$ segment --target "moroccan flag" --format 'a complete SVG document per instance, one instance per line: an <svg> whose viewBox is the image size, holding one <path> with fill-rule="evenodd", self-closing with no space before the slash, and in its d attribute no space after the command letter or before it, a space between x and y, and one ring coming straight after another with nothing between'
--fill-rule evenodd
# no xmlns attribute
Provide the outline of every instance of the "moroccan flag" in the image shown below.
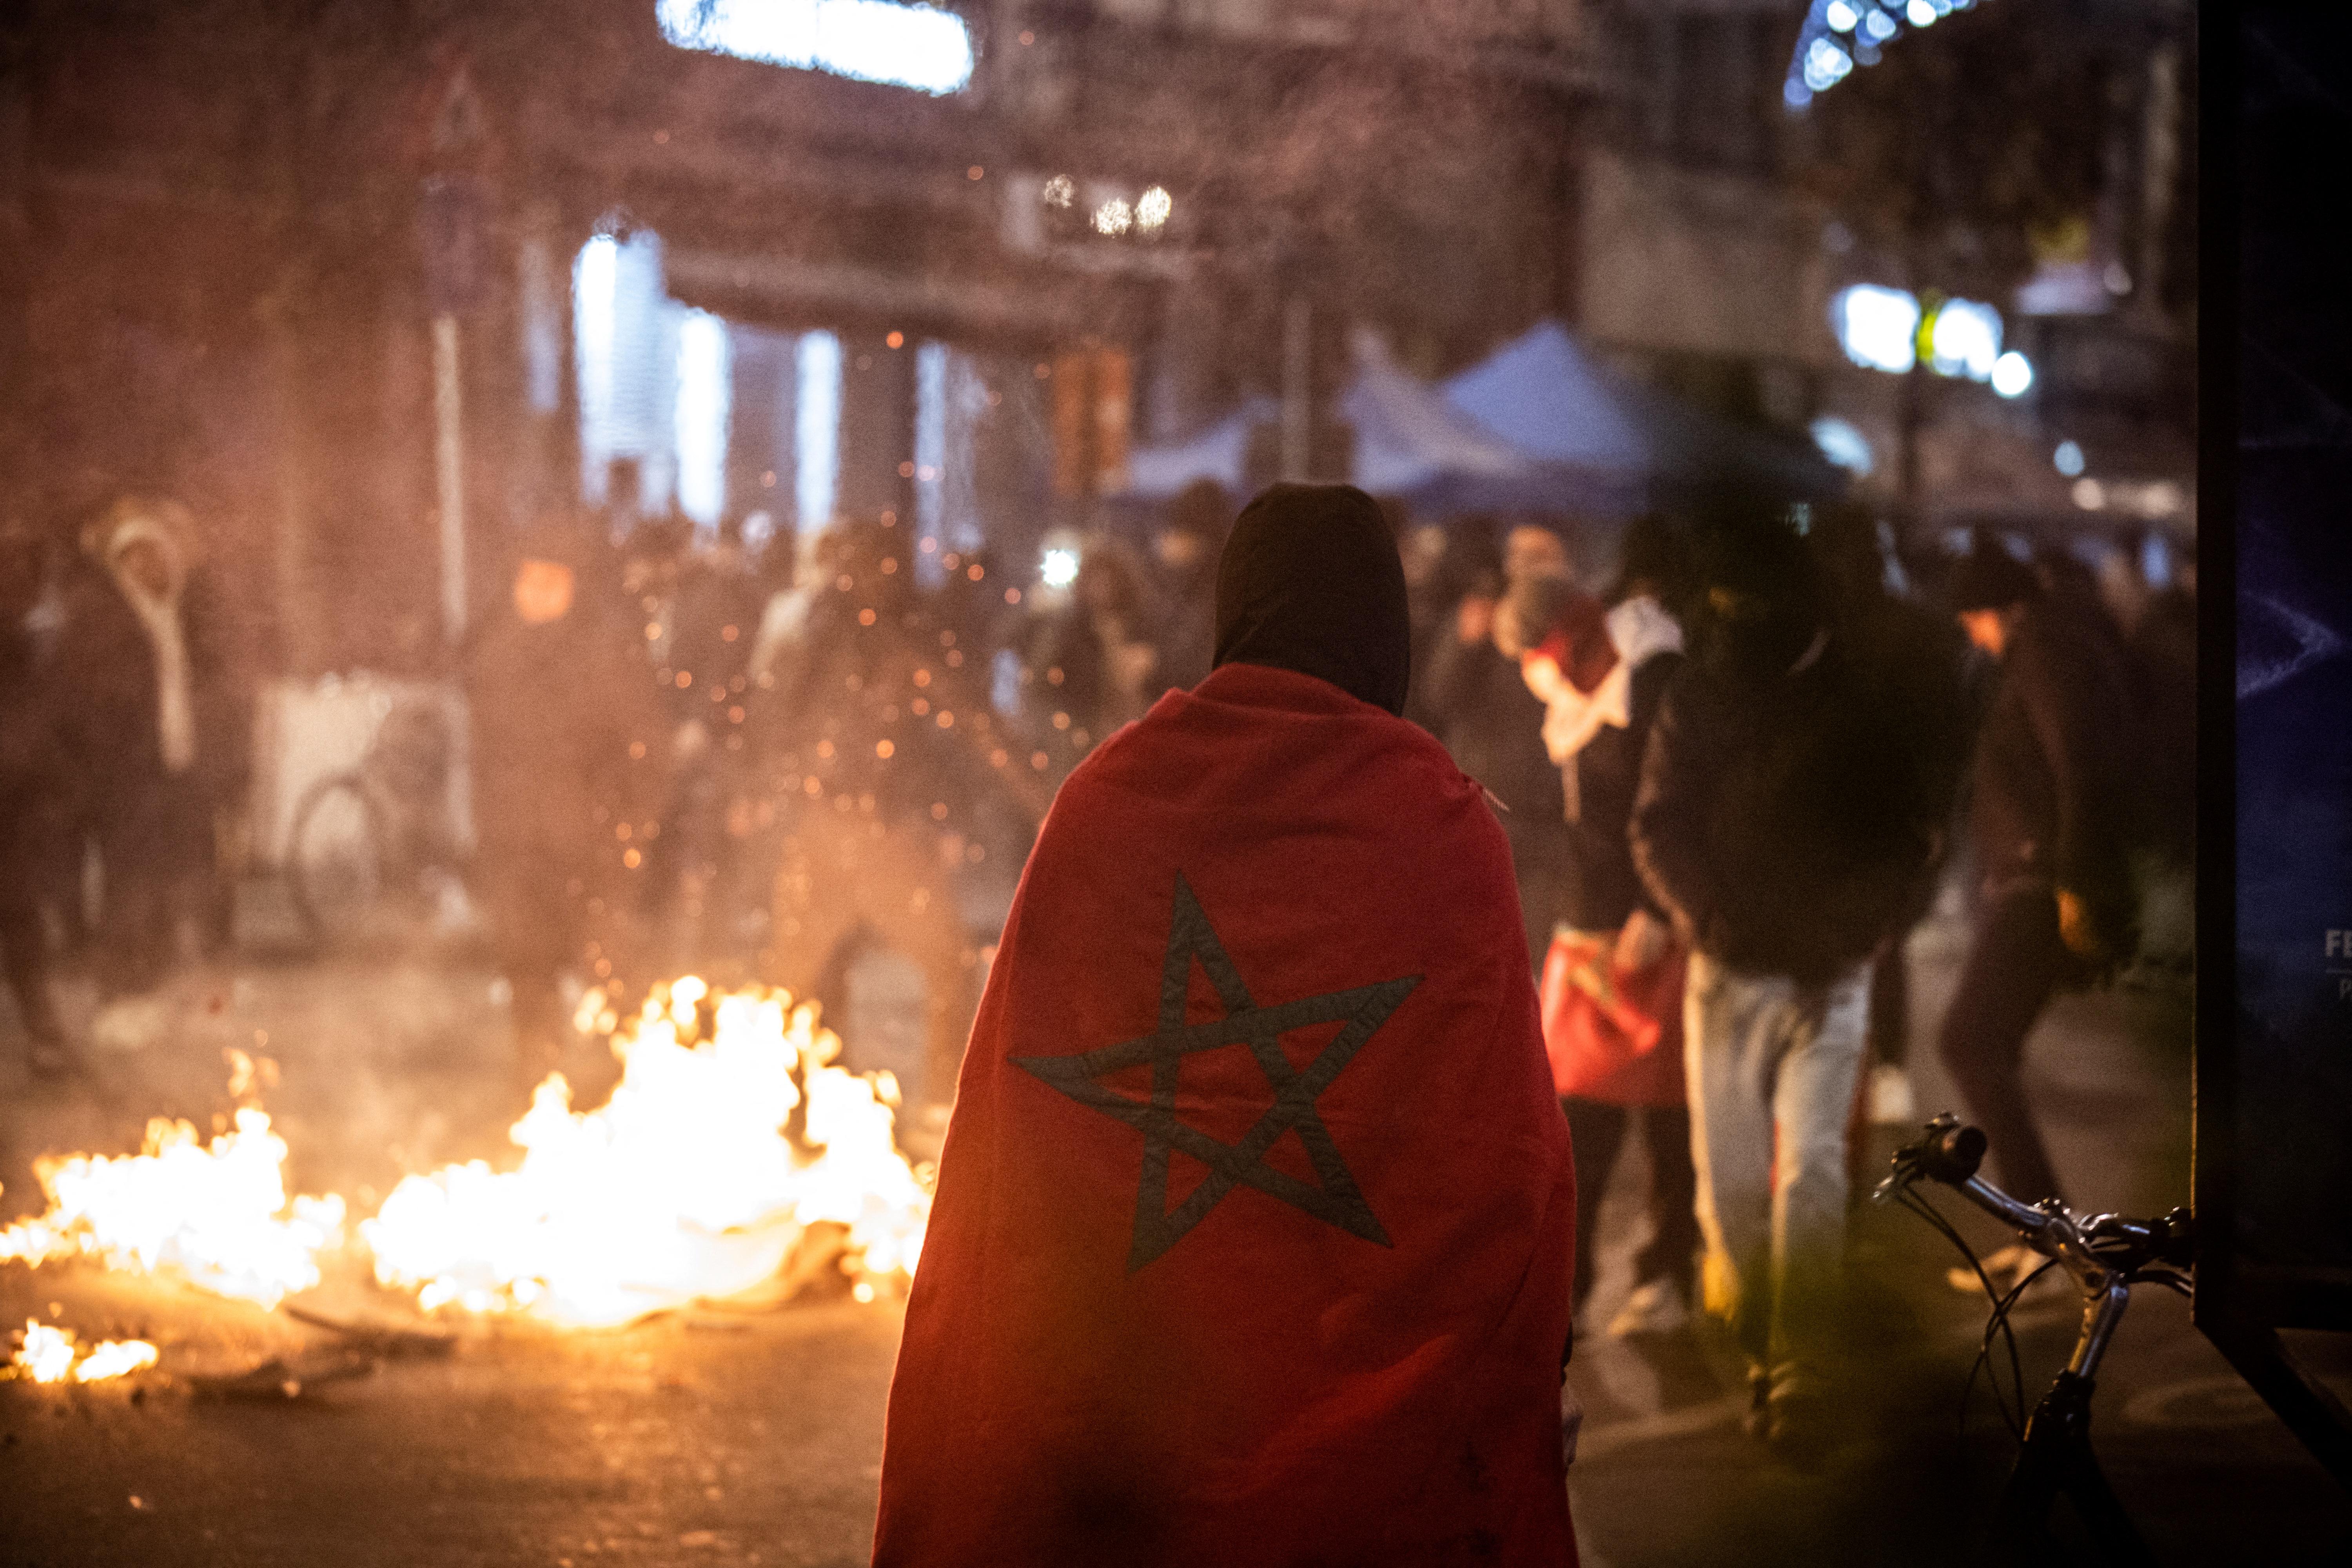
<svg viewBox="0 0 2352 1568"><path fill-rule="evenodd" d="M1423 731L1309 676L1230 664L1107 742L1063 786L1024 872L969 1047L890 1397L875 1563L915 1568L985 1564L1338 1565L1573 1563L1559 1429L1559 1373L1568 1335L1574 1205L1567 1130L1551 1089L1507 846L1478 786Z"/></svg>

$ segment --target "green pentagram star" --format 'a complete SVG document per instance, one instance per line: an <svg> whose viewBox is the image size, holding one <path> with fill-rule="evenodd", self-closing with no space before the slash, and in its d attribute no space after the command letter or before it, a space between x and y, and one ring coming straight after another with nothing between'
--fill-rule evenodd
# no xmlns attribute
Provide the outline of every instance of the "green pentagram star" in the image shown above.
<svg viewBox="0 0 2352 1568"><path fill-rule="evenodd" d="M1424 977L1416 975L1258 1008L1181 874L1176 879L1171 935L1164 963L1158 1030L1151 1034L1075 1056L1012 1058L1013 1063L1070 1099L1142 1130L1145 1142L1128 1271L1134 1272L1164 1254L1238 1184L1255 1188L1350 1234L1382 1246L1391 1246L1319 1117L1316 1102L1353 1057ZM1246 1042L1275 1092L1274 1102L1238 1143L1227 1145L1177 1120L1174 1110L1183 1057ZM1278 1041L1287 1030L1340 1021L1342 1029L1303 1070L1294 1069ZM1227 1012L1223 1018L1191 1026L1185 1020L1191 963L1197 957ZM1171 1150L1181 1150L1209 1167L1209 1176L1171 1213L1166 1205ZM1264 1156L1284 1131L1297 1131L1318 1176L1313 1184L1268 1166ZM1099 1080L1147 1062L1153 1068L1151 1098L1142 1102L1112 1090Z"/></svg>

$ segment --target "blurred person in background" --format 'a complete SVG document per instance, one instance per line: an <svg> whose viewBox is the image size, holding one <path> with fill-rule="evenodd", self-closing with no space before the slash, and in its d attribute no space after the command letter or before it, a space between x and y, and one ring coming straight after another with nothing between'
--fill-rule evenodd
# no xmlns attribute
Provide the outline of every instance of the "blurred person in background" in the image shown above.
<svg viewBox="0 0 2352 1568"><path fill-rule="evenodd" d="M1155 622L1142 567L1132 552L1120 541L1099 537L1085 551L1075 586L1076 600L1101 653L1103 675L1092 714L1083 725L1096 742L1140 716L1167 687L1160 672L1160 652L1157 640L1164 628Z"/></svg>
<svg viewBox="0 0 2352 1568"><path fill-rule="evenodd" d="M986 668L958 659L913 585L900 530L870 520L840 524L816 542L814 575L819 581L802 632L780 660L754 713L753 748L761 770L778 781L782 860L775 873L770 958L775 980L836 1010L845 1005L848 969L869 946L900 952L923 972L927 1034L920 1081L906 1085L909 1098L943 1101L960 1059L977 951L960 912L960 872L988 853L975 830L982 791L1023 791L1042 817L1045 788L997 733L985 700Z"/></svg>
<svg viewBox="0 0 2352 1568"><path fill-rule="evenodd" d="M37 1078L57 1077L72 1067L64 1034L49 989L50 947L43 895L72 886L76 841L70 832L73 774L55 709L58 689L31 621L48 578L43 539L16 517L0 515L0 970L27 1041L26 1063Z"/></svg>
<svg viewBox="0 0 2352 1568"><path fill-rule="evenodd" d="M1445 529L1434 524L1415 524L1403 501L1385 497L1380 504L1398 539L1407 586L1410 623L1415 659L1415 678L1406 708L1407 720L1428 727L1421 692L1425 681L1425 663L1438 637L1444 634L1443 621L1459 590L1444 579L1451 539Z"/></svg>
<svg viewBox="0 0 2352 1568"><path fill-rule="evenodd" d="M1973 735L1962 674L1966 645L1950 623L1895 590L1902 571L1892 556L1889 532L1866 505L1843 500L1819 509L1810 535L1828 590L1830 613L1857 676L1884 688L1874 701L1912 715L1926 806L1949 826L1957 811ZM1863 1130L1866 1122L1910 1123L1916 1116L1906 1068L1909 1056L1911 994L1907 938L1932 908L1954 836L1947 826L1935 859L1922 868L1898 922L1872 963L1869 991L1867 1045L1871 1072L1857 1103L1852 1149L1856 1167L1867 1153Z"/></svg>
<svg viewBox="0 0 2352 1568"><path fill-rule="evenodd" d="M1870 962L1900 925L1919 879L1939 851L1942 824L1923 774L1916 721L1862 672L1840 637L1814 559L1792 530L1762 503L1722 502L1698 542L1702 605L1694 656L1668 689L1653 729L1631 823L1635 865L1691 954L1685 1005L1685 1063L1707 1310L1728 1322L1748 1363L1748 1428L1793 1458L1816 1455L1846 1435L1832 1387L1839 1375L1849 1124L1864 1049Z"/></svg>
<svg viewBox="0 0 2352 1568"><path fill-rule="evenodd" d="M974 671L973 679L983 679L991 672L995 654L1014 641L1021 611L1004 600L1006 579L1002 553L983 545L961 556L937 596L937 616L941 624L942 646L950 650L951 667Z"/></svg>
<svg viewBox="0 0 2352 1568"><path fill-rule="evenodd" d="M1047 775L1058 782L1099 740L1143 712L1164 688L1155 677L1160 654L1153 640L1141 567L1128 550L1117 541L1099 537L1047 551L1049 558L1066 551L1077 557L1075 576L1066 588L1047 581L1030 593L1030 613L1019 640L1024 716L1033 746L1048 758Z"/></svg>
<svg viewBox="0 0 2352 1568"><path fill-rule="evenodd" d="M1558 809L1560 776L1542 743L1543 704L1528 693L1516 663L1495 647L1496 597L1471 592L1457 604L1452 637L1439 639L1424 694L1436 735L1465 773L1476 779L1502 803L1522 907L1531 974L1541 963L1559 911L1562 869L1569 855L1567 828ZM1557 536L1538 527L1514 529L1505 542L1499 591L1506 597L1532 577L1568 577L1567 551Z"/></svg>
<svg viewBox="0 0 2352 1568"><path fill-rule="evenodd" d="M764 610L761 587L745 558L740 518L729 518L709 549L689 552L679 564L664 661L671 675L666 688L676 723L671 795L662 812L663 833L648 849L649 892L663 903L672 973L706 967L730 949L741 914L732 897L747 890L738 878L719 885L737 858L728 853L730 804L744 769L742 731L751 653Z"/></svg>
<svg viewBox="0 0 2352 1568"><path fill-rule="evenodd" d="M1157 584L1156 613L1160 658L1152 679L1162 689L1189 690L1210 672L1213 645L1213 601L1217 563L1231 526L1231 505L1220 485L1203 479L1185 488L1169 504L1165 518L1153 541Z"/></svg>
<svg viewBox="0 0 2352 1568"><path fill-rule="evenodd" d="M1675 1331L1688 1321L1698 1237L1683 1056L1683 994L1686 959L1664 911L1647 895L1633 859L1628 828L1649 733L1665 691L1684 662L1682 628L1664 605L1678 597L1680 544L1663 520L1646 516L1627 528L1619 580L1607 605L1556 575L1526 578L1497 615L1497 645L1516 657L1529 690L1546 704L1544 741L1561 774L1570 858L1542 980L1543 1025L1555 1087L1570 1124L1580 1194L1576 1301L1580 1321L1598 1268L1596 1243L1601 1201L1631 1124L1639 1120L1649 1163L1648 1240L1634 1260L1634 1288L1608 1327L1612 1337Z"/></svg>
<svg viewBox="0 0 2352 1568"><path fill-rule="evenodd" d="M1452 678L1448 668L1458 656L1452 650L1458 640L1473 647L1491 634L1491 609L1502 592L1501 551L1490 518L1473 517L1455 520L1450 528L1425 527L1412 531L1404 552L1415 663L1405 717L1442 739L1446 717L1436 706L1436 682Z"/></svg>
<svg viewBox="0 0 2352 1568"><path fill-rule="evenodd" d="M2127 957L2136 939L2126 796L2133 746L2131 686L2102 611L2070 595L2052 595L2034 573L1996 545L1980 540L1948 586L1949 602L1972 644L1999 664L1999 679L1977 740L1972 781L1971 833L1979 871L1975 935L1940 1035L1940 1054L1974 1121L1985 1130L2003 1186L2031 1202L2064 1194L2027 1104L2021 1076L2023 1047L2036 1019L2057 990L2087 984ZM1984 1260L1997 1288L2012 1282L2042 1261L2021 1244Z"/></svg>
<svg viewBox="0 0 2352 1568"><path fill-rule="evenodd" d="M201 558L195 521L184 506L163 499L125 498L108 508L82 531L85 565L65 586L56 669L61 690L56 714L103 868L100 975L102 988L114 993L145 990L158 982L175 957L192 958L226 944L231 894L218 872L218 818L236 805L249 766L250 706L234 616Z"/></svg>
<svg viewBox="0 0 2352 1568"><path fill-rule="evenodd" d="M656 808L664 797L672 732L644 667L642 629L631 605L618 603L594 570L601 549L585 520L557 516L542 520L511 547L506 592L479 623L467 649L467 688L472 727L477 876L496 963L509 986L518 1069L527 1086L558 1065L572 1037L562 990L563 977L575 967L599 981L629 980L631 888L643 877Z"/></svg>

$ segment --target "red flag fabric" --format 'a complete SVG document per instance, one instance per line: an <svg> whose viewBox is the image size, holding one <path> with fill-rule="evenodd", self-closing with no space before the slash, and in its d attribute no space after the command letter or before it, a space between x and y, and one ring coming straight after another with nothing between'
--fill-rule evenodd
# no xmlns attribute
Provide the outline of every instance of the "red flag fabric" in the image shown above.
<svg viewBox="0 0 2352 1568"><path fill-rule="evenodd" d="M1685 1102L1682 1008L1688 953L1676 942L1645 969L1624 969L1614 961L1615 934L1560 931L1556 931L1545 964L1539 993L1542 1024L1557 1093L1607 1104L1648 1107L1680 1106Z"/></svg>
<svg viewBox="0 0 2352 1568"><path fill-rule="evenodd" d="M970 1042L890 1396L874 1562L906 1568L988 1564L1572 1564L1559 1386L1568 1333L1575 1200L1566 1126L1551 1090L1507 846L1479 789L1423 731L1318 679L1229 664L1108 741L1062 788L1024 872Z"/></svg>

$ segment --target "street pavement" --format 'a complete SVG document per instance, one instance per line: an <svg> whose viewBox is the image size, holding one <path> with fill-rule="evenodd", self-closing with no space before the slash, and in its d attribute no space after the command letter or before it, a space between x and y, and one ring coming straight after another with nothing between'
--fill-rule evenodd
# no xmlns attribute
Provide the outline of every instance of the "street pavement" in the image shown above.
<svg viewBox="0 0 2352 1568"><path fill-rule="evenodd" d="M615 1331L577 1333L515 1324L460 1324L446 1344L367 1341L169 1284L86 1268L0 1267L0 1321L63 1321L86 1337L139 1331L163 1347L164 1375L80 1389L0 1383L0 1568L42 1563L848 1564L866 1561L898 1306L828 1298L760 1310L694 1310ZM1779 1463L1737 1426L1735 1362L1710 1334L1579 1343L1570 1384L1587 1414L1571 1485L1584 1562L1592 1568L1717 1563L1966 1562L2009 1447L1979 1377L1963 1432L1960 1399L1985 1308L1944 1285L1950 1247L1911 1215L1863 1204L1854 1214L1853 1442L1812 1471ZM90 1040L87 1078L64 1090L28 1085L0 1025L0 1216L38 1207L30 1162L47 1151L128 1151L152 1113L208 1120L225 1108L223 1049L261 1050L280 1066L268 1100L291 1147L294 1187L351 1194L363 1212L403 1172L500 1151L520 1099L505 1058L503 1012L488 974L460 952L236 965L184 976L144 1009L71 1009ZM2094 1436L2116 1487L2166 1563L2352 1562L2352 1506L2194 1331L2184 1301L2148 1291L2136 1299L2101 1380ZM2178 986L2066 998L2032 1040L2029 1078L2076 1205L2158 1213L2188 1194L2188 1000ZM1949 909L1916 938L1914 1089L1920 1116L1954 1103L1928 1049L1966 931ZM1631 1161L1609 1192L1593 1317L1605 1323L1623 1290L1639 1229ZM2077 1312L2063 1296L2033 1296L2017 1316L2030 1399L2070 1348ZM344 1321L391 1316L348 1264L300 1305ZM271 1365L256 1397L208 1396L197 1380ZM890 1033L892 987L877 984L864 1027ZM1942 1205L1980 1248L2002 1240L1989 1221ZM1876 1131L1873 1178L1898 1129Z"/></svg>

